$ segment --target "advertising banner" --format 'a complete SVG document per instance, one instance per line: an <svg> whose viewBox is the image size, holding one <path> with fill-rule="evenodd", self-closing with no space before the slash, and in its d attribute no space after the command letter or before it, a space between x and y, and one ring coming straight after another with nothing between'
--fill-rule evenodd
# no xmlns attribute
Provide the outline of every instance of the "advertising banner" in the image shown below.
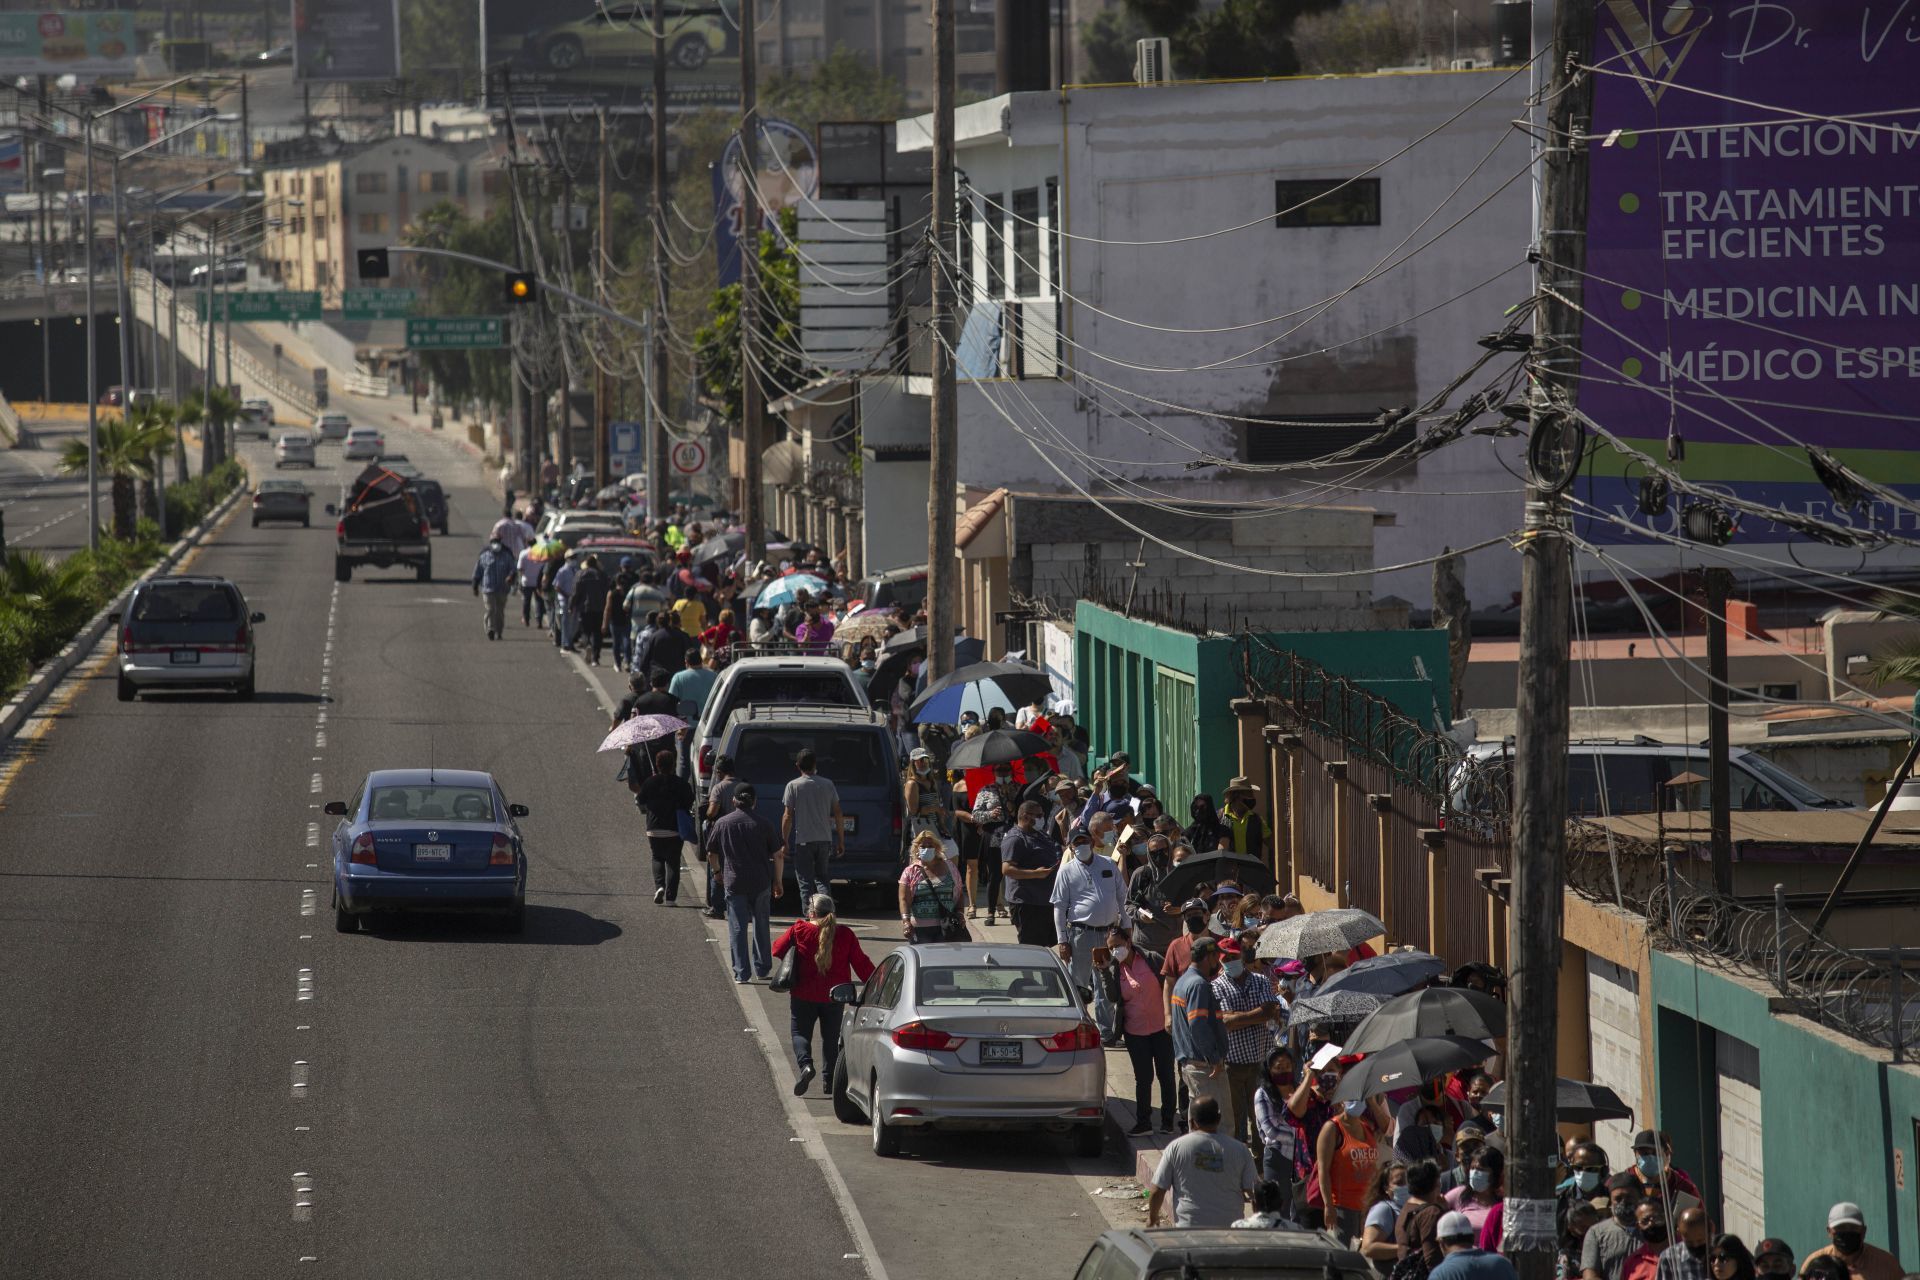
<svg viewBox="0 0 1920 1280"><path fill-rule="evenodd" d="M755 185L764 227L773 228L780 211L819 195L818 162L811 136L801 128L780 119L764 119L761 126L761 148ZM729 141L712 173L716 223L715 244L720 285L737 283L740 277L739 243L744 237L742 200L745 176L740 138L736 133Z"/></svg>
<svg viewBox="0 0 1920 1280"><path fill-rule="evenodd" d="M293 45L295 80L315 82L392 80L400 75L398 0L293 0Z"/></svg>
<svg viewBox="0 0 1920 1280"><path fill-rule="evenodd" d="M650 109L652 89L654 0L483 0L483 36L485 64L506 68L509 93L516 111L584 106ZM738 109L740 75L737 0L660 0L668 64L667 91L670 110Z"/></svg>
<svg viewBox="0 0 1920 1280"><path fill-rule="evenodd" d="M1907 9L1830 0L1758 0L1710 9L1672 0L1606 0L1596 6L1595 90L1587 269L1581 300L1587 309L1580 402L1585 414L1657 459L1665 459L1670 427L1685 441L1681 475L1796 514L1848 525L1920 531L1920 518L1882 501L1857 506L1837 501L1815 477L1803 445L1825 449L1868 478L1909 494L1920 494L1920 133L1912 86L1920 82L1920 33ZM1638 524L1677 533L1679 500L1657 518L1641 515L1634 502L1643 470L1602 445L1572 492ZM1735 537L1740 542L1787 542L1804 534L1746 514ZM1583 514L1579 532L1596 542L1642 541L1634 533Z"/></svg>
<svg viewBox="0 0 1920 1280"><path fill-rule="evenodd" d="M132 12L109 10L84 12L0 12L0 75L70 75L89 77L132 74L135 68L136 42Z"/></svg>

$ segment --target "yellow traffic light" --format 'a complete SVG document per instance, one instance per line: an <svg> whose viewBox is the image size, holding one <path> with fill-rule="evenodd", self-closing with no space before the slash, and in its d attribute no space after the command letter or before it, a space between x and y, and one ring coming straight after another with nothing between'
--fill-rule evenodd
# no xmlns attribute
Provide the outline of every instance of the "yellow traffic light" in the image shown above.
<svg viewBox="0 0 1920 1280"><path fill-rule="evenodd" d="M511 305L524 305L533 301L536 287L535 278L531 273L517 272L510 272L505 275L504 286L505 301Z"/></svg>

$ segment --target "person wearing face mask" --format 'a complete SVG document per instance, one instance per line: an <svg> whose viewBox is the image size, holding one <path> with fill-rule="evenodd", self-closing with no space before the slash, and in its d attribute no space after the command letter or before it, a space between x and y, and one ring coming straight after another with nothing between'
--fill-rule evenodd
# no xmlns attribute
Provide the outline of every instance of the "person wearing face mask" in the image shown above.
<svg viewBox="0 0 1920 1280"><path fill-rule="evenodd" d="M904 785L904 807L907 818L907 839L909 844L923 831L931 831L943 842L954 838L954 819L950 805L944 800L946 788L936 767L932 752L924 747L916 747L910 755L908 775Z"/></svg>
<svg viewBox="0 0 1920 1280"><path fill-rule="evenodd" d="M1632 1144L1634 1163L1632 1171L1640 1183L1643 1196L1659 1199L1664 1204L1671 1202L1676 1210L1703 1203L1701 1194L1696 1184L1687 1174L1671 1165L1672 1139L1665 1133L1648 1129L1637 1132Z"/></svg>
<svg viewBox="0 0 1920 1280"><path fill-rule="evenodd" d="M1248 1145L1258 1161L1263 1157L1262 1145L1253 1114L1253 1094L1260 1085L1268 1054L1274 1044L1274 1025L1281 1008L1269 980L1249 964L1250 953L1234 938L1221 941L1222 972L1213 985L1222 1011L1222 1023L1228 1034L1227 1068L1236 1124L1235 1136Z"/></svg>
<svg viewBox="0 0 1920 1280"><path fill-rule="evenodd" d="M899 883L899 904L903 935L908 942L929 943L941 941L945 919L961 914L966 900L958 869L946 857L944 848L932 833L924 832L915 837L913 861L902 874Z"/></svg>
<svg viewBox="0 0 1920 1280"><path fill-rule="evenodd" d="M1111 861L1115 860L1118 834L1116 825L1111 817L1106 814L1095 812L1085 825L1095 854Z"/></svg>
<svg viewBox="0 0 1920 1280"><path fill-rule="evenodd" d="M1419 1160L1408 1165L1406 1175L1408 1196L1396 1220L1392 1235L1400 1256L1411 1264L1417 1262L1414 1269L1432 1270L1445 1258L1438 1239L1438 1224L1447 1211L1439 1186L1440 1168L1433 1160Z"/></svg>
<svg viewBox="0 0 1920 1280"><path fill-rule="evenodd" d="M1156 834L1145 841L1145 858L1128 879L1127 900L1135 922L1134 939L1139 945L1163 950L1176 938L1177 920L1158 892L1159 882L1171 868L1171 846L1165 836Z"/></svg>
<svg viewBox="0 0 1920 1280"><path fill-rule="evenodd" d="M1120 921L1125 886L1118 869L1110 860L1096 858L1091 835L1084 828L1075 830L1070 838L1072 857L1063 860L1055 877L1052 895L1057 951L1062 961L1068 963L1073 982L1083 992L1092 990L1091 956L1109 929Z"/></svg>
<svg viewBox="0 0 1920 1280"><path fill-rule="evenodd" d="M1341 1103L1332 1120L1321 1129L1317 1142L1316 1167L1325 1229L1349 1247L1363 1236L1365 1211L1370 1207L1369 1190L1379 1163L1379 1131L1364 1099Z"/></svg>
<svg viewBox="0 0 1920 1280"><path fill-rule="evenodd" d="M1709 1246L1708 1265L1713 1280L1759 1280L1753 1255L1738 1235L1722 1234L1714 1237Z"/></svg>
<svg viewBox="0 0 1920 1280"><path fill-rule="evenodd" d="M1621 1275L1623 1280L1656 1280L1659 1268L1659 1259L1669 1245L1668 1224L1665 1206L1658 1200L1647 1196L1635 1204L1635 1225L1642 1243L1623 1263Z"/></svg>
<svg viewBox="0 0 1920 1280"><path fill-rule="evenodd" d="M1483 1145L1476 1151L1468 1168L1467 1185L1448 1192L1446 1198L1451 1209L1465 1214L1473 1222L1476 1232L1486 1225L1487 1219L1504 1199L1504 1155L1496 1149Z"/></svg>
<svg viewBox="0 0 1920 1280"><path fill-rule="evenodd" d="M1100 967L1099 976L1106 984L1110 1000L1118 1010L1135 1082L1134 1125L1127 1133L1134 1138L1152 1133L1151 1089L1157 1076L1161 1094L1160 1132L1173 1131L1175 1109L1174 1061L1171 1035L1168 1030L1159 971L1164 962L1163 954L1136 948L1126 928L1116 927L1106 935L1111 961Z"/></svg>
<svg viewBox="0 0 1920 1280"><path fill-rule="evenodd" d="M1060 847L1041 823L1042 805L1032 800L1020 803L1015 824L1002 838L999 855L1009 918L1015 926L1018 941L1025 945L1049 945L1055 937L1051 899L1054 878L1061 859Z"/></svg>
<svg viewBox="0 0 1920 1280"><path fill-rule="evenodd" d="M1232 779L1224 794L1227 808L1222 818L1230 839L1231 851L1244 855L1263 856L1268 844L1267 825L1257 809L1260 788L1248 778L1243 776Z"/></svg>
<svg viewBox="0 0 1920 1280"><path fill-rule="evenodd" d="M1561 1227L1559 1242L1556 1250L1554 1280L1580 1280L1585 1236L1605 1217L1592 1201L1576 1200L1556 1217ZM1753 1280L1750 1275L1743 1280Z"/></svg>
<svg viewBox="0 0 1920 1280"><path fill-rule="evenodd" d="M1366 1213L1361 1239L1356 1251L1383 1269L1389 1269L1399 1256L1399 1248L1394 1238L1394 1230L1399 1214L1410 1197L1406 1166L1396 1161L1383 1161L1378 1166L1370 1183L1368 1195L1371 1203Z"/></svg>
<svg viewBox="0 0 1920 1280"><path fill-rule="evenodd" d="M1656 1280L1711 1280L1708 1268L1710 1225L1703 1207L1695 1206L1681 1212L1677 1220L1677 1237L1661 1255L1656 1267Z"/></svg>
<svg viewBox="0 0 1920 1280"><path fill-rule="evenodd" d="M1183 831L1184 839L1196 849L1211 850L1217 847L1221 839L1229 834L1219 815L1212 797L1205 793L1194 796L1189 805L1190 824Z"/></svg>
<svg viewBox="0 0 1920 1280"><path fill-rule="evenodd" d="M1166 949L1160 971L1163 995L1169 1027L1173 1026L1172 997L1176 984L1191 964L1191 950L1194 943L1206 935L1206 911L1204 903L1194 898L1170 913L1180 920L1183 931ZM1188 1107L1191 1101L1185 1081L1178 1074L1179 1105L1176 1115L1176 1124L1184 1133Z"/></svg>
<svg viewBox="0 0 1920 1280"><path fill-rule="evenodd" d="M1000 763L995 766L994 783L980 789L974 800L972 816L981 856L969 861L967 869L969 901L977 904L984 898L987 908L987 922L991 924L997 920L1000 897L1000 857L998 852L1006 831L1013 825L1021 800L1011 763ZM969 910L970 916L976 913L977 907ZM984 891L977 886L984 881Z"/></svg>
<svg viewBox="0 0 1920 1280"><path fill-rule="evenodd" d="M1762 1280L1790 1280L1796 1273L1794 1254L1790 1246L1782 1239L1770 1237L1760 1241L1753 1251L1756 1274Z"/></svg>
<svg viewBox="0 0 1920 1280"><path fill-rule="evenodd" d="M1630 1173L1615 1174L1605 1185L1609 1210L1607 1218L1590 1229L1583 1241L1581 1260L1582 1280L1621 1280L1625 1261L1645 1244L1637 1229L1636 1206L1642 1197L1638 1180Z"/></svg>
<svg viewBox="0 0 1920 1280"><path fill-rule="evenodd" d="M1255 1126L1263 1149L1262 1176L1284 1189L1285 1194L1281 1211L1291 1217L1298 1182L1297 1159L1300 1147L1300 1134L1288 1110L1288 1100L1296 1089L1297 1069L1292 1051L1284 1045L1278 1045L1269 1052L1260 1085L1253 1097Z"/></svg>
<svg viewBox="0 0 1920 1280"><path fill-rule="evenodd" d="M1845 1266L1852 1280L1898 1280L1904 1272L1897 1258L1889 1252L1866 1242L1866 1221L1860 1206L1851 1202L1840 1202L1831 1207L1827 1220L1831 1245L1810 1253L1802 1264L1801 1276L1809 1276L1816 1259L1829 1258Z"/></svg>
<svg viewBox="0 0 1920 1280"><path fill-rule="evenodd" d="M1169 1006L1169 1016L1176 1066L1197 1111L1201 1103L1209 1101L1219 1107L1219 1127L1231 1129L1233 1118L1226 1063L1227 1039L1213 982L1221 973L1222 959L1213 940L1202 935L1191 943L1191 961L1172 988Z"/></svg>

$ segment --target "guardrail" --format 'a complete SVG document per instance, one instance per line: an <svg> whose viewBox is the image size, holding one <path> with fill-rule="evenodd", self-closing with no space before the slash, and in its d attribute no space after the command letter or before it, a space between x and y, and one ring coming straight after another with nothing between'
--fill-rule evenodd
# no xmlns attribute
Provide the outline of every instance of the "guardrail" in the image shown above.
<svg viewBox="0 0 1920 1280"><path fill-rule="evenodd" d="M318 413L320 405L311 387L292 381L269 369L242 346L234 344L231 349L231 362L234 368L273 395L307 414ZM157 323L161 308L178 305L179 301L191 298L190 294L176 298L172 287L157 280L145 268L136 268L129 278L128 289L137 315L157 297L158 305L153 314L145 317L149 323ZM181 353L186 362L208 374L208 381L214 381L213 371L205 370L203 364L206 347L206 330L192 305L179 308L179 326L183 333L193 335L194 342L181 341ZM216 352L216 361L225 354Z"/></svg>

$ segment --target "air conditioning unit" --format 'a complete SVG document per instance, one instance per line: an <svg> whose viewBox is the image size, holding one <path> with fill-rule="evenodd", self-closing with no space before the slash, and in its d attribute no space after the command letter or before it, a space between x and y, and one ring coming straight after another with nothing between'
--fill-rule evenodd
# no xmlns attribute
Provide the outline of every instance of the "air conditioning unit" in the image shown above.
<svg viewBox="0 0 1920 1280"><path fill-rule="evenodd" d="M1469 58L1462 59L1458 58L1450 60L1450 71L1469 71L1477 69L1478 65L1477 60Z"/></svg>
<svg viewBox="0 0 1920 1280"><path fill-rule="evenodd" d="M1170 40L1164 37L1139 39L1136 43L1136 57L1134 71L1136 82L1143 85L1169 82L1172 78L1170 62Z"/></svg>

